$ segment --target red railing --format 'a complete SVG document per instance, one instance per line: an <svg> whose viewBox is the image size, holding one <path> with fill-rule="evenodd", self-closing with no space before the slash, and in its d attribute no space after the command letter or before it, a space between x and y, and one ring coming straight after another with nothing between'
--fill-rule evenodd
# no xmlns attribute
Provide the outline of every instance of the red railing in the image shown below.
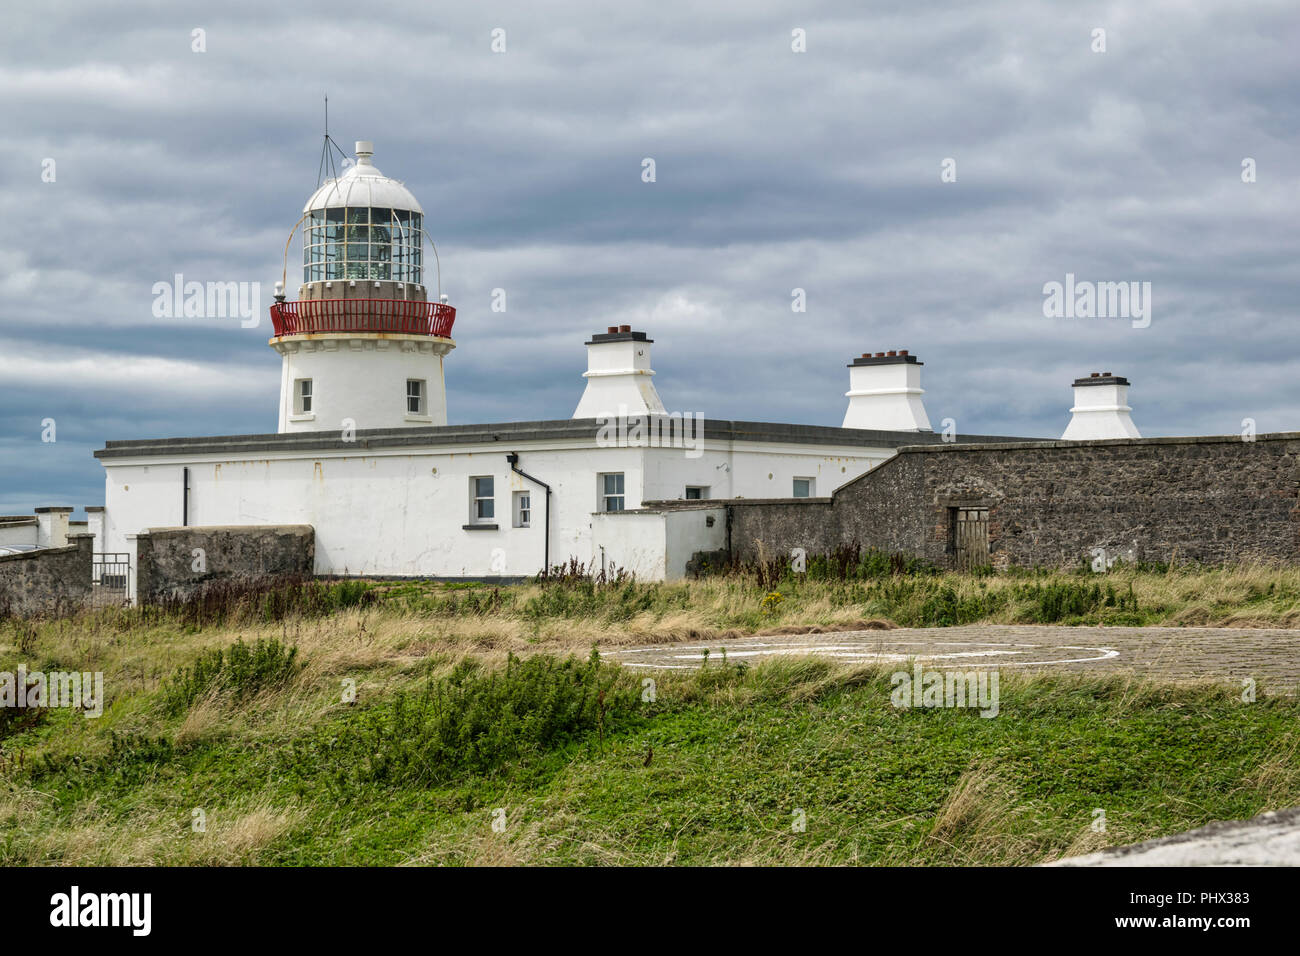
<svg viewBox="0 0 1300 956"><path fill-rule="evenodd" d="M390 299L321 299L278 303L270 307L275 336L314 333L375 332L450 337L457 309L441 303Z"/></svg>

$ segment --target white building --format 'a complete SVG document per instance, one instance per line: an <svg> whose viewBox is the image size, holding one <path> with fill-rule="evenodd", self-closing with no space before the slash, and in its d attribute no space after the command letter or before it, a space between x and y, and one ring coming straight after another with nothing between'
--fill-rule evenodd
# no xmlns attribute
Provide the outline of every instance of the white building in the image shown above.
<svg viewBox="0 0 1300 956"><path fill-rule="evenodd" d="M303 210L303 280L295 302L277 293L270 344L282 358L282 383L277 434L109 442L96 454L105 468L106 496L95 550L131 553L134 535L156 527L309 524L316 530L316 572L323 574L457 577L526 576L575 557L590 567L623 567L651 580L680 577L693 554L726 546L724 509L681 511L653 505L677 499L821 497L893 455L899 445L936 441L920 398L920 363L905 351L868 354L852 362L844 427L714 421L669 413L653 382L649 337L624 325L590 336L585 389L570 420L448 426L442 361L454 348L455 309L429 294L423 255L423 212L414 195L374 167L372 144L361 142L355 166L317 190Z"/></svg>

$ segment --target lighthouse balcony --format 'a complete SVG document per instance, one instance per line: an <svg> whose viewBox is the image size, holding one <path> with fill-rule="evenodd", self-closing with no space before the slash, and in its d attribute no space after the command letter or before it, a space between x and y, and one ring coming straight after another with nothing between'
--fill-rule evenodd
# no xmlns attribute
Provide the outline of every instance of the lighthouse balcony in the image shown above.
<svg viewBox="0 0 1300 956"><path fill-rule="evenodd" d="M316 299L277 303L271 306L270 312L276 337L325 333L382 333L450 338L457 310L445 303L394 299L348 299Z"/></svg>

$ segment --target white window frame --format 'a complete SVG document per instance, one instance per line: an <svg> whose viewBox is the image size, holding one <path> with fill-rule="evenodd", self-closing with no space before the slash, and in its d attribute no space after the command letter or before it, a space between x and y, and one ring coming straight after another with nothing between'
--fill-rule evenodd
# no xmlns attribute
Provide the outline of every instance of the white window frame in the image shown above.
<svg viewBox="0 0 1300 956"><path fill-rule="evenodd" d="M411 416L422 417L427 416L427 380L407 378L406 383L406 415ZM416 409L411 408L411 399L416 398ZM412 394L412 384L417 386L416 394Z"/></svg>
<svg viewBox="0 0 1300 956"><path fill-rule="evenodd" d="M294 403L294 415L314 416L313 405L313 380L309 378L294 379L293 399Z"/></svg>
<svg viewBox="0 0 1300 956"><path fill-rule="evenodd" d="M815 483L815 478L806 476L794 476L792 483L792 497L801 498L811 498L816 496ZM808 492L806 495L799 495L795 493L795 487L794 483L801 481L807 482Z"/></svg>
<svg viewBox="0 0 1300 956"><path fill-rule="evenodd" d="M520 528L531 528L531 490L513 492L513 527Z"/></svg>
<svg viewBox="0 0 1300 956"><path fill-rule="evenodd" d="M626 510L626 478L624 472L616 473L601 473L597 475L598 485L598 512L613 512ZM608 493L606 478L617 478L620 489L617 493ZM618 499L618 507L609 506L613 499Z"/></svg>
<svg viewBox="0 0 1300 956"><path fill-rule="evenodd" d="M686 485L684 492L684 500L707 500L709 497L710 486ZM691 490L699 493L693 499L690 494Z"/></svg>
<svg viewBox="0 0 1300 956"><path fill-rule="evenodd" d="M482 475L469 477L469 496L470 524L496 524L495 511L495 476L489 475ZM486 481L491 482L489 494L485 495L480 493L479 481ZM489 505L490 515L482 515L480 505L483 501Z"/></svg>

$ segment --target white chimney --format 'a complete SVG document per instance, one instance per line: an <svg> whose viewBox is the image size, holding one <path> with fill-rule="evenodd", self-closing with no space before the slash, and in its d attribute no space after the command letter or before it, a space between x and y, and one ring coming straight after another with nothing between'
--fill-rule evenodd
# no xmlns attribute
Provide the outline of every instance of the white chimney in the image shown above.
<svg viewBox="0 0 1300 956"><path fill-rule="evenodd" d="M906 350L862 354L850 364L850 389L846 394L849 400L842 427L894 431L932 431L931 425L922 402L923 390L920 386L920 361Z"/></svg>
<svg viewBox="0 0 1300 956"><path fill-rule="evenodd" d="M650 341L644 332L633 332L629 326L608 327L607 333L597 333L586 343L588 355L588 370L584 375L587 381L584 393L572 417L576 419L651 414L667 414L652 380L653 372L650 366Z"/></svg>
<svg viewBox="0 0 1300 956"><path fill-rule="evenodd" d="M1074 405L1071 409L1072 417L1061 440L1091 440L1141 437L1130 416L1131 409L1127 402L1129 380L1108 372L1093 372L1089 377L1077 379L1073 382Z"/></svg>
<svg viewBox="0 0 1300 956"><path fill-rule="evenodd" d="M73 507L43 507L34 509L38 524L37 535L37 548L62 548L68 546L69 520Z"/></svg>
<svg viewBox="0 0 1300 956"><path fill-rule="evenodd" d="M87 514L87 533L91 534L95 540L93 552L104 552L105 510L105 506L84 506Z"/></svg>

